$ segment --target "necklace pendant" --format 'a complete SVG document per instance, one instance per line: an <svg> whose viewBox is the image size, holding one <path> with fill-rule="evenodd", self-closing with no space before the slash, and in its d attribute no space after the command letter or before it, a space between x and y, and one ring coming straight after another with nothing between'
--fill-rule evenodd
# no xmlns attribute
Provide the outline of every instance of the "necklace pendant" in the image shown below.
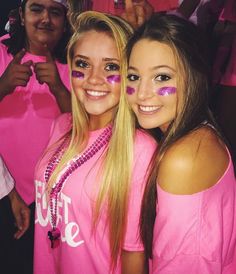
<svg viewBox="0 0 236 274"><path fill-rule="evenodd" d="M51 242L51 248L52 248L56 247L57 245L55 246L55 243L58 242L59 238L60 240L60 234L61 236L60 230L57 228L53 228L52 230L48 231L48 237Z"/></svg>

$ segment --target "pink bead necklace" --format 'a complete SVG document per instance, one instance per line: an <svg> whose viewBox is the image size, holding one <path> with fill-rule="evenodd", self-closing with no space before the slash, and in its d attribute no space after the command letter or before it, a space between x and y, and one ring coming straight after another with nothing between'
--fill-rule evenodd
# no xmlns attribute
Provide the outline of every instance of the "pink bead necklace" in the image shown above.
<svg viewBox="0 0 236 274"><path fill-rule="evenodd" d="M55 243L59 240L61 234L59 229L56 227L57 221L57 206L58 196L64 184L67 179L75 170L86 162L90 159L100 150L107 145L111 137L112 133L112 126L110 125L103 130L103 131L98 137L93 144L92 144L78 157L70 162L69 166L65 170L54 187L52 189L49 196L49 201L50 213L51 217L52 229L48 231L48 237L51 242L51 248L55 247ZM53 172L60 161L67 145L68 145L69 139L67 136L62 143L55 152L50 159L48 164L46 168L44 177L47 184Z"/></svg>

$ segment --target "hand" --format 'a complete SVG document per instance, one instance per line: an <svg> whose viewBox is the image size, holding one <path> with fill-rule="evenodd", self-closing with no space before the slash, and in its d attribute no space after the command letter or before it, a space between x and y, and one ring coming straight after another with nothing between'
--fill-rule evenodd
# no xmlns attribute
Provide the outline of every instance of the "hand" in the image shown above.
<svg viewBox="0 0 236 274"><path fill-rule="evenodd" d="M131 24L134 28L137 28L143 24L146 20L150 18L150 17L153 13L154 9L148 1L144 0L134 0L136 1L129 0L125 0L125 10L121 15L121 17Z"/></svg>
<svg viewBox="0 0 236 274"><path fill-rule="evenodd" d="M56 65L50 51L47 46L46 44L45 46L45 50L46 62L39 62L34 64L34 71L36 75L36 78L40 84L46 83L49 87L50 91L55 95L58 90L60 91L64 86L62 82Z"/></svg>
<svg viewBox="0 0 236 274"><path fill-rule="evenodd" d="M56 65L51 54L51 53L46 45L45 44L45 48L46 62L42 62L36 63L34 65L34 70L37 79L40 84L46 83L49 87L50 90L55 97L58 105L62 113L63 112L70 112L71 110L71 102L70 93L67 89L63 83L61 79Z"/></svg>
<svg viewBox="0 0 236 274"><path fill-rule="evenodd" d="M4 93L4 96L1 97L3 97L8 94L13 92L17 86L26 86L32 74L31 66L33 63L32 61L28 61L22 64L21 65L21 61L26 52L25 49L23 49L15 55L13 59L8 65L0 79L0 93Z"/></svg>
<svg viewBox="0 0 236 274"><path fill-rule="evenodd" d="M14 187L13 190L9 193L9 197L12 209L13 214L15 219L16 225L18 229L16 233L14 235L15 239L18 239L25 233L29 226L30 222L30 210L22 199Z"/></svg>

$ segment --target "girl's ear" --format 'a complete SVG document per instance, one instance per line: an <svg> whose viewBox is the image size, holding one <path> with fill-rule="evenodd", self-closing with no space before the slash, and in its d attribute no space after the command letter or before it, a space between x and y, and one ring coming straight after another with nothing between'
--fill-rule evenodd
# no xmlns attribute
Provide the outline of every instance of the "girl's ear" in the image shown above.
<svg viewBox="0 0 236 274"><path fill-rule="evenodd" d="M21 21L21 25L24 26L24 19L23 12L21 7L19 7L19 13Z"/></svg>

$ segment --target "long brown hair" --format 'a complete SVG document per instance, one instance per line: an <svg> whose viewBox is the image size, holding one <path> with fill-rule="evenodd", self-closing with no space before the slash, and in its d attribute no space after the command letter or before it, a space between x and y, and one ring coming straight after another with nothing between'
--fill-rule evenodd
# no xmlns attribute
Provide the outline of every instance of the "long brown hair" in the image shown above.
<svg viewBox="0 0 236 274"><path fill-rule="evenodd" d="M176 117L169 126L166 132L158 138L158 148L153 158L151 172L146 187L143 199L140 223L140 232L144 244L147 257L152 257L152 251L153 231L156 215L157 190L156 186L158 173L158 168L161 160L164 154L171 145L179 139L193 130L201 126L202 122L206 121L213 125L216 129L218 128L212 115L208 107L209 75L210 69L207 56L206 41L200 29L190 22L178 17L171 15L155 14L142 26L138 29L130 40L127 46L127 55L129 59L133 47L140 39L146 39L163 43L169 46L173 51L175 58L176 65L178 69L177 90L183 90L183 98L177 97L177 104L181 105L181 109L177 108ZM216 132L221 136L220 131Z"/></svg>

